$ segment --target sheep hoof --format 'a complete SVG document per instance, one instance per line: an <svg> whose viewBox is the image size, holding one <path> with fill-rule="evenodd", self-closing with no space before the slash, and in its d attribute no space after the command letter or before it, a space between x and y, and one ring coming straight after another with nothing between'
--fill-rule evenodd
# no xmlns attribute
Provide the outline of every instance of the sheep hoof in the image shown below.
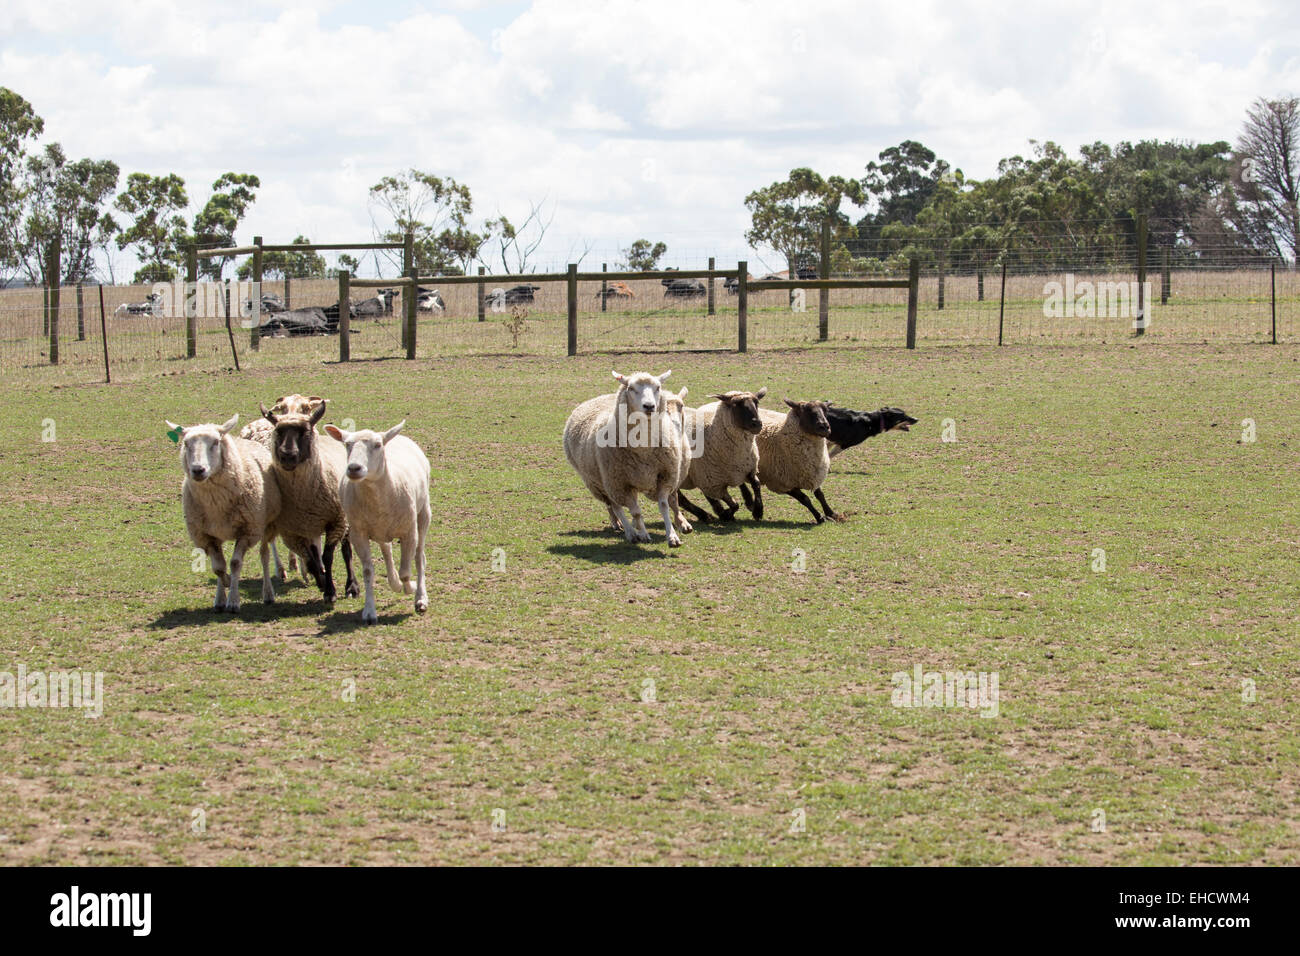
<svg viewBox="0 0 1300 956"><path fill-rule="evenodd" d="M674 534L668 538L668 543L669 547L682 547L682 542L681 538Z"/></svg>
<svg viewBox="0 0 1300 956"><path fill-rule="evenodd" d="M424 613L427 611L429 604L427 597L415 600L415 608L418 613Z"/></svg>
<svg viewBox="0 0 1300 956"><path fill-rule="evenodd" d="M378 617L376 612L371 612L363 611L361 618L363 624L378 624Z"/></svg>
<svg viewBox="0 0 1300 956"><path fill-rule="evenodd" d="M683 534L688 534L693 533L693 526L683 518L679 526L679 531Z"/></svg>
<svg viewBox="0 0 1300 956"><path fill-rule="evenodd" d="M360 596L360 589L354 580L346 586L345 591L346 596L354 598Z"/></svg>

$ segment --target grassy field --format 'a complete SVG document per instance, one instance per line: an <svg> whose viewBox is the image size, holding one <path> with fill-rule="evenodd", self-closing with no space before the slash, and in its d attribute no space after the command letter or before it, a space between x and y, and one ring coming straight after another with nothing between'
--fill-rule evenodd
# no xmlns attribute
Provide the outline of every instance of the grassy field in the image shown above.
<svg viewBox="0 0 1300 956"><path fill-rule="evenodd" d="M1080 347L810 350L729 354L485 357L169 374L154 368L125 384L62 386L10 377L0 387L0 671L103 671L103 716L48 709L0 709L0 863L1124 863L1300 863L1300 627L1300 466L1300 350L1294 347L1146 343ZM314 589L294 582L269 609L247 579L240 618L211 613L212 574L194 571L180 511L178 461L162 420L216 421L292 390L330 396L333 420L386 428L402 417L433 463L430 613L415 617L407 597L379 591L380 627L361 628L359 598L326 610ZM652 545L625 545L563 460L559 438L566 415L579 400L610 389L609 368L664 370L697 401L720 389L770 387L770 399L825 397L856 408L898 404L921 420L910 433L879 436L835 460L825 492L847 520L815 527L797 503L770 495L766 521L701 526L672 552L651 522ZM998 716L960 707L895 708L892 675L916 669L997 674Z"/></svg>

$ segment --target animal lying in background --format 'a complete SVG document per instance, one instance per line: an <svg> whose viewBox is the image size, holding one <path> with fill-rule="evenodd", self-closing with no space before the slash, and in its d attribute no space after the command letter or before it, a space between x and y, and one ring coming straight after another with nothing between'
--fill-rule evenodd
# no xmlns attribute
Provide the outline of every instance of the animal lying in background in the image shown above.
<svg viewBox="0 0 1300 956"><path fill-rule="evenodd" d="M148 315L163 316L162 296L158 293L151 293L146 296L145 301L133 303L123 303L114 310L113 317L132 316L143 316Z"/></svg>
<svg viewBox="0 0 1300 956"><path fill-rule="evenodd" d="M805 506L819 524L825 520L803 491L812 490L825 510L826 516L836 518L835 514L827 502L821 488L829 470L829 456L826 439L832 433L825 412L827 403L819 401L798 402L784 399L790 410L786 415L760 408L762 428L757 438L759 457L759 478L763 486L775 492L788 495ZM755 519L762 519L763 506L760 498L752 509Z"/></svg>
<svg viewBox="0 0 1300 956"><path fill-rule="evenodd" d="M361 621L368 624L379 622L374 599L375 570L369 542L378 542L385 559L388 581L392 590L413 594L415 611L422 613L428 609L425 544L431 512L429 494L430 462L415 442L399 433L405 425L404 421L382 433L368 430L344 431L332 425L324 426L329 436L342 443L347 457L346 477L338 490L347 517L351 544L361 560L365 590L365 602ZM391 547L395 539L401 544L401 579L394 572ZM411 583L412 557L416 566L416 584Z"/></svg>
<svg viewBox="0 0 1300 956"><path fill-rule="evenodd" d="M168 428L179 433L180 460L185 477L181 493L186 527L192 542L206 553L218 578L213 609L237 612L240 607L239 579L246 550L257 543L262 565L262 595L264 603L273 603L274 593L270 577L269 543L273 540L281 504L280 490L272 470L271 456L261 444L230 435L238 420L237 414L222 425L210 424L180 426L168 421ZM234 541L228 572L223 550L224 541Z"/></svg>
<svg viewBox="0 0 1300 956"><path fill-rule="evenodd" d="M417 292L417 311L428 312L445 311L445 303L438 290L420 287Z"/></svg>
<svg viewBox="0 0 1300 956"><path fill-rule="evenodd" d="M699 521L708 521L707 513L686 499L682 491L699 488L721 521L732 521L739 506L730 495L729 487L739 486L747 506L753 512L756 506L761 514L761 488L757 477L760 464L756 438L762 428L758 404L768 391L762 387L758 392L732 391L714 396L718 400L695 409L687 409L687 430L698 447L698 456L691 459L688 475L678 490L679 505Z"/></svg>
<svg viewBox="0 0 1300 956"><path fill-rule="evenodd" d="M899 408L886 406L876 411L865 412L836 407L828 403L824 413L832 431L828 439L830 457L857 445L869 438L890 430L908 431L918 421Z"/></svg>
<svg viewBox="0 0 1300 956"><path fill-rule="evenodd" d="M691 279L660 279L664 289L664 297L687 298L704 297L708 291L702 281Z"/></svg>
<svg viewBox="0 0 1300 956"><path fill-rule="evenodd" d="M630 299L635 298L635 294L631 288L626 282L616 281L608 284L604 291L598 290L595 294L595 298L600 299L603 297L607 301L612 298L625 299Z"/></svg>

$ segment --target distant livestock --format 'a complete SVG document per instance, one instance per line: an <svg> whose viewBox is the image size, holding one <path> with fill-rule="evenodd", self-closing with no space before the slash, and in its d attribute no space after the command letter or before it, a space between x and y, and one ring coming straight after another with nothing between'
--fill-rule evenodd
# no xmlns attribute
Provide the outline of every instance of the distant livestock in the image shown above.
<svg viewBox="0 0 1300 956"><path fill-rule="evenodd" d="M733 276L728 276L724 281L724 288L730 294L734 295L738 294L739 280ZM755 281L753 275L747 273L747 283L751 283Z"/></svg>
<svg viewBox="0 0 1300 956"><path fill-rule="evenodd" d="M523 284L514 286L509 289L495 288L488 293L485 297L487 304L498 308L505 305L509 305L534 302L535 292L540 291L541 286L533 284Z"/></svg>
<svg viewBox="0 0 1300 956"><path fill-rule="evenodd" d="M691 279L662 279L661 283L665 287L664 296L676 298L689 298L704 297L706 293L706 287L702 281Z"/></svg>
<svg viewBox="0 0 1300 956"><path fill-rule="evenodd" d="M438 290L421 287L417 291L417 311L426 312L445 311L445 303Z"/></svg>
<svg viewBox="0 0 1300 956"><path fill-rule="evenodd" d="M598 300L603 296L606 302L611 298L624 299L630 299L635 298L635 294L631 288L624 282L611 282L604 290L595 292L595 296Z"/></svg>
<svg viewBox="0 0 1300 956"><path fill-rule="evenodd" d="M147 315L162 316L162 296L158 293L151 293L146 296L145 301L133 303L124 303L118 306L114 313L114 317L127 316L142 316Z"/></svg>

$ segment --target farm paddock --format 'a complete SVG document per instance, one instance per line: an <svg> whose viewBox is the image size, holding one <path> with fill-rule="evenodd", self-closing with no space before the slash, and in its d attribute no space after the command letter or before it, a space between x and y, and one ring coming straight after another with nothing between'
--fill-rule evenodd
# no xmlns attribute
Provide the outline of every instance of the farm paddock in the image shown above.
<svg viewBox="0 0 1300 956"><path fill-rule="evenodd" d="M1300 628L1300 353L1295 346L1143 343L1075 346L821 349L724 354L467 357L227 370L146 370L124 385L54 385L19 376L0 384L1 669L103 671L103 716L52 709L0 709L0 862L13 863L1121 863L1300 863ZM194 570L179 507L180 472L162 420L218 421L292 390L330 397L332 420L382 428L404 418L433 463L428 615L413 615L408 596L378 591L380 627L361 627L357 598L327 610L312 587L293 582L266 608L248 574L239 617L210 612L211 572ZM672 372L694 401L727 388L770 388L767 400L825 398L861 409L898 404L921 421L908 433L880 435L834 460L825 493L847 521L814 526L796 502L772 495L764 522L702 525L671 553L654 527L651 546L625 545L564 461L558 438L566 415L581 400L610 388L609 368ZM922 670L996 672L1001 696L996 718L965 707L895 708L890 675Z"/></svg>

